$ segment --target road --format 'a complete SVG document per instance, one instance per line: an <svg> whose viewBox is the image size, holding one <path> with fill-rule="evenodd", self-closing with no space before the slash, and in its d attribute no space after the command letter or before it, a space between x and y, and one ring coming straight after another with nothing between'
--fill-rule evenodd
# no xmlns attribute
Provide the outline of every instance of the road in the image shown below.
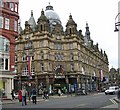
<svg viewBox="0 0 120 110"><path fill-rule="evenodd" d="M65 97L51 98L48 100L43 100L36 103L38 104L32 104L32 102L30 102L25 106L21 106L21 103L20 102L12 104L5 104L1 107L6 108L100 108L113 104L114 101L112 100L115 96L116 98L116 95L107 95L103 94L99 93L101 94L88 95L84 96L71 96Z"/></svg>

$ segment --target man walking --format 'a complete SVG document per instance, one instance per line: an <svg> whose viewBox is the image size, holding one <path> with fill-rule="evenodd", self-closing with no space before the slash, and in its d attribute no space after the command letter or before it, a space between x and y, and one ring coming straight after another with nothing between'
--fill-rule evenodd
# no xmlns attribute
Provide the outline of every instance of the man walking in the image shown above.
<svg viewBox="0 0 120 110"><path fill-rule="evenodd" d="M24 86L22 89L22 106L27 105L26 98L26 90Z"/></svg>
<svg viewBox="0 0 120 110"><path fill-rule="evenodd" d="M33 103L37 104L36 103L37 101L36 100L36 91L34 87L32 90L32 99Z"/></svg>

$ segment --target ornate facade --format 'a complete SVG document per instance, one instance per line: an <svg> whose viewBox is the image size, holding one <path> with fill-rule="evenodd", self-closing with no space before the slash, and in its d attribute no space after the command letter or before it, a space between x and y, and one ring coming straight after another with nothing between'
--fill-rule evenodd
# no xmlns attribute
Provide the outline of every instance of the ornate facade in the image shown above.
<svg viewBox="0 0 120 110"><path fill-rule="evenodd" d="M111 68L109 72L110 72L109 77L109 86L119 86L120 84L120 72L119 71L120 69L118 68L119 69Z"/></svg>
<svg viewBox="0 0 120 110"><path fill-rule="evenodd" d="M77 31L77 25L70 14L69 19L67 23L66 22L66 27L65 31L64 31L59 17L55 11L54 11L52 6L49 4L44 12L42 9L40 17L38 18L37 25L36 23L33 16L33 12L31 12L31 16L29 20L25 22L25 29L20 31L19 37L16 40L16 49L15 58L17 70L18 77L16 81L16 84L21 85L26 85L30 86L35 84L37 89L39 90L42 83L43 84L50 89L54 89L53 90L58 87L63 88L67 87L69 91L71 89L74 91L76 87L83 88L87 90L87 91L91 91L100 89L100 83L101 85L100 76L100 70L102 70L104 77L108 77L109 70L108 66L109 66L107 55L105 51L99 50L98 44L94 45L93 41L90 37L90 33L88 23L86 23L86 30L85 35L82 34L82 30Z"/></svg>

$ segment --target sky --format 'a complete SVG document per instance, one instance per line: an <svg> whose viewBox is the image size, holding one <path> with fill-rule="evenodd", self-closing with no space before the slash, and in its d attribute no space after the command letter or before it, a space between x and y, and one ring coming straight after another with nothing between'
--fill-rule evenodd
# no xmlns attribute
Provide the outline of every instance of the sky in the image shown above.
<svg viewBox="0 0 120 110"><path fill-rule="evenodd" d="M118 13L118 4L119 0L19 0L19 14L22 28L24 29L24 27L25 21L29 20L29 19L31 15L31 10L33 10L33 15L35 19L36 23L41 14L41 12L42 8L45 12L46 6L50 3L53 7L54 11L58 14L62 23L63 28L65 29L66 24L69 18L70 13L71 14L73 19L77 24L77 30L82 30L82 34L85 35L85 30L86 22L88 23L90 32L91 33L90 36L93 41L94 44L98 43L99 49L101 49L106 52L106 53L108 56L109 64L109 68L118 68L118 33L116 32L114 32L115 26L115 18Z"/></svg>

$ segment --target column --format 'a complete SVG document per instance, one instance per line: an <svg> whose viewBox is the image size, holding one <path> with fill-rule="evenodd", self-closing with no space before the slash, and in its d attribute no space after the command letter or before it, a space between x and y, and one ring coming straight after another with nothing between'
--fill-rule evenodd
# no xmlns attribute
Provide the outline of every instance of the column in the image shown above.
<svg viewBox="0 0 120 110"><path fill-rule="evenodd" d="M77 79L78 88L80 88L80 74L79 76L78 74Z"/></svg>
<svg viewBox="0 0 120 110"><path fill-rule="evenodd" d="M46 74L46 88L49 89L49 76L50 75Z"/></svg>

